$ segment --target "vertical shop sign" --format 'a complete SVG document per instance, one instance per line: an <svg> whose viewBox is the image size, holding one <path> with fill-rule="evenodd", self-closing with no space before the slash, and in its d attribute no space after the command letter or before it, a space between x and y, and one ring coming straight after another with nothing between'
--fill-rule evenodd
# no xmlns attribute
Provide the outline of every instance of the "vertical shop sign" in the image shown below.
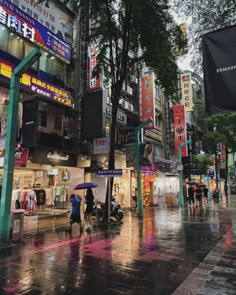
<svg viewBox="0 0 236 295"><path fill-rule="evenodd" d="M175 142L175 155L178 156L178 146L187 141L186 140L187 136L186 135L186 127L185 114L185 110L184 105L175 105L174 107L173 105L174 117L174 124ZM183 157L187 156L187 148L185 145L182 149L182 155Z"/></svg>
<svg viewBox="0 0 236 295"><path fill-rule="evenodd" d="M153 122L146 126L145 129L150 129L154 128L154 119L155 119L154 112L154 80L153 73L150 72L152 71L144 71L142 77L142 120L143 122L150 118L152 118L153 120Z"/></svg>
<svg viewBox="0 0 236 295"><path fill-rule="evenodd" d="M185 106L185 110L186 112L190 112L193 111L192 94L191 76L191 73L184 73L186 74L181 74L181 89L182 99L181 104Z"/></svg>
<svg viewBox="0 0 236 295"><path fill-rule="evenodd" d="M221 144L221 164L220 162L221 166L221 169L226 169L226 146L223 144Z"/></svg>
<svg viewBox="0 0 236 295"><path fill-rule="evenodd" d="M88 89L90 90L94 90L100 88L100 77L95 75L94 77L93 72L95 68L97 65L97 58L96 45L95 41L88 46Z"/></svg>

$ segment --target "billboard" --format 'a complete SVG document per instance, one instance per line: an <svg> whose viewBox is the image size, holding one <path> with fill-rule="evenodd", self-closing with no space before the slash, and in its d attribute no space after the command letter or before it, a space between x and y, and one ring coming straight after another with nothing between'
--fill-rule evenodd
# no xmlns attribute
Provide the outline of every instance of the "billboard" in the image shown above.
<svg viewBox="0 0 236 295"><path fill-rule="evenodd" d="M186 134L186 127L185 114L185 110L184 105L175 105L173 106L174 116L174 125L175 143L175 152L176 158L178 155L178 148L182 143L186 142L187 137ZM189 154L187 152L187 148L186 146L182 148L182 156L185 157Z"/></svg>
<svg viewBox="0 0 236 295"><path fill-rule="evenodd" d="M20 87L25 90L31 92L42 95L48 98L49 99L66 106L72 107L73 102L72 98L72 94L70 91L63 89L32 75L28 73L24 73L22 77L20 83ZM0 78L4 80L9 82L11 78L12 72L14 68L15 67L11 64L2 59L0 59Z"/></svg>
<svg viewBox="0 0 236 295"><path fill-rule="evenodd" d="M150 71L144 71L142 77L142 121L146 121L147 119L152 118L153 120L153 122L146 126L145 129L150 129L154 128L154 118L155 120L154 111L154 76L152 72Z"/></svg>
<svg viewBox="0 0 236 295"><path fill-rule="evenodd" d="M63 61L70 64L71 56L71 45L63 40L63 36L57 32L57 34L52 32L48 27L50 27L50 22L47 23L47 27L40 23L44 20L37 21L36 13L33 13L32 10L26 10L26 12L10 2L6 0L0 0L0 23L13 30L24 38L42 48ZM57 15L57 9L53 14L53 15ZM28 14L31 12L32 16Z"/></svg>
<svg viewBox="0 0 236 295"><path fill-rule="evenodd" d="M208 33L203 36L203 59L206 105L208 113L212 114L216 113L236 110L236 57L235 51L236 45L236 26L232 26L224 29Z"/></svg>
<svg viewBox="0 0 236 295"><path fill-rule="evenodd" d="M181 93L182 97L181 104L185 106L185 111L188 112L192 112L193 110L192 92L191 75L191 73L183 73L185 74L181 74Z"/></svg>

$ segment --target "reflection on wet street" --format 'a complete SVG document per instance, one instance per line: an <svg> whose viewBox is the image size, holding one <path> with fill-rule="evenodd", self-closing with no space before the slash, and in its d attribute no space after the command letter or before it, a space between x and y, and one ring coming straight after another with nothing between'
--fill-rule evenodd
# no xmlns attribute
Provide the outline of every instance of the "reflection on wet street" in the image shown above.
<svg viewBox="0 0 236 295"><path fill-rule="evenodd" d="M220 258L219 242L225 250L231 251L231 256L235 258L235 254L232 254L235 229L235 201L222 208L222 204L212 204L207 208L166 209L152 208L145 208L145 216L139 220L136 213L127 211L124 220L123 224L112 224L107 228L102 227L94 230L90 233L85 232L80 236L78 228L75 226L71 235L63 228L46 231L34 236L26 235L24 245L17 244L10 248L0 249L0 294L48 294L52 295L65 294L92 294L96 293L103 294L173 294L183 294L184 283L195 273L192 279L199 283L196 289L201 287L201 294L210 294L211 282L205 282L210 268L203 275L193 271L204 265L209 265L204 258L217 250L217 264Z"/></svg>

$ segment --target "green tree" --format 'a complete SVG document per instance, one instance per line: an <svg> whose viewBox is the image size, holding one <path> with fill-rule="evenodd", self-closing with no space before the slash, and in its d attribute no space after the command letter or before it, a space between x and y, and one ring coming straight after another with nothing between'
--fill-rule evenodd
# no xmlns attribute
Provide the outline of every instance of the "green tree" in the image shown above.
<svg viewBox="0 0 236 295"><path fill-rule="evenodd" d="M206 1L198 0L193 1L185 0L173 0L173 7L176 13L180 16L186 18L186 16L191 17L192 21L189 27L189 44L191 44L190 49L193 57L192 61L192 65L196 72L201 73L202 71L202 53L201 38L202 34L229 26L235 24L235 18L236 0L204 0Z"/></svg>
<svg viewBox="0 0 236 295"><path fill-rule="evenodd" d="M174 21L170 13L169 0L111 0L88 0L90 15L90 20L93 25L90 29L89 41L96 41L98 52L98 57L99 63L95 72L102 71L111 84L112 117L110 131L109 169L115 169L115 135L117 112L121 95L122 86L131 67L138 64L142 65L143 63L153 71L158 78L158 83L165 89L165 93L168 98L172 100L178 100L178 69L176 65L177 52L186 47L186 40L181 31Z"/></svg>

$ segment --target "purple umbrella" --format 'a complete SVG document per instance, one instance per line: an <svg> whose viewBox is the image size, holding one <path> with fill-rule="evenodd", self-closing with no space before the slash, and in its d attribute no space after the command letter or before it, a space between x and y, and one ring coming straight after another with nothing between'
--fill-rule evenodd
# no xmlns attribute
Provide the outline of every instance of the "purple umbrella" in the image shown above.
<svg viewBox="0 0 236 295"><path fill-rule="evenodd" d="M81 183L77 185L76 186L74 189L74 190L78 190L92 188L99 186L95 183L91 182L83 182L85 183Z"/></svg>

